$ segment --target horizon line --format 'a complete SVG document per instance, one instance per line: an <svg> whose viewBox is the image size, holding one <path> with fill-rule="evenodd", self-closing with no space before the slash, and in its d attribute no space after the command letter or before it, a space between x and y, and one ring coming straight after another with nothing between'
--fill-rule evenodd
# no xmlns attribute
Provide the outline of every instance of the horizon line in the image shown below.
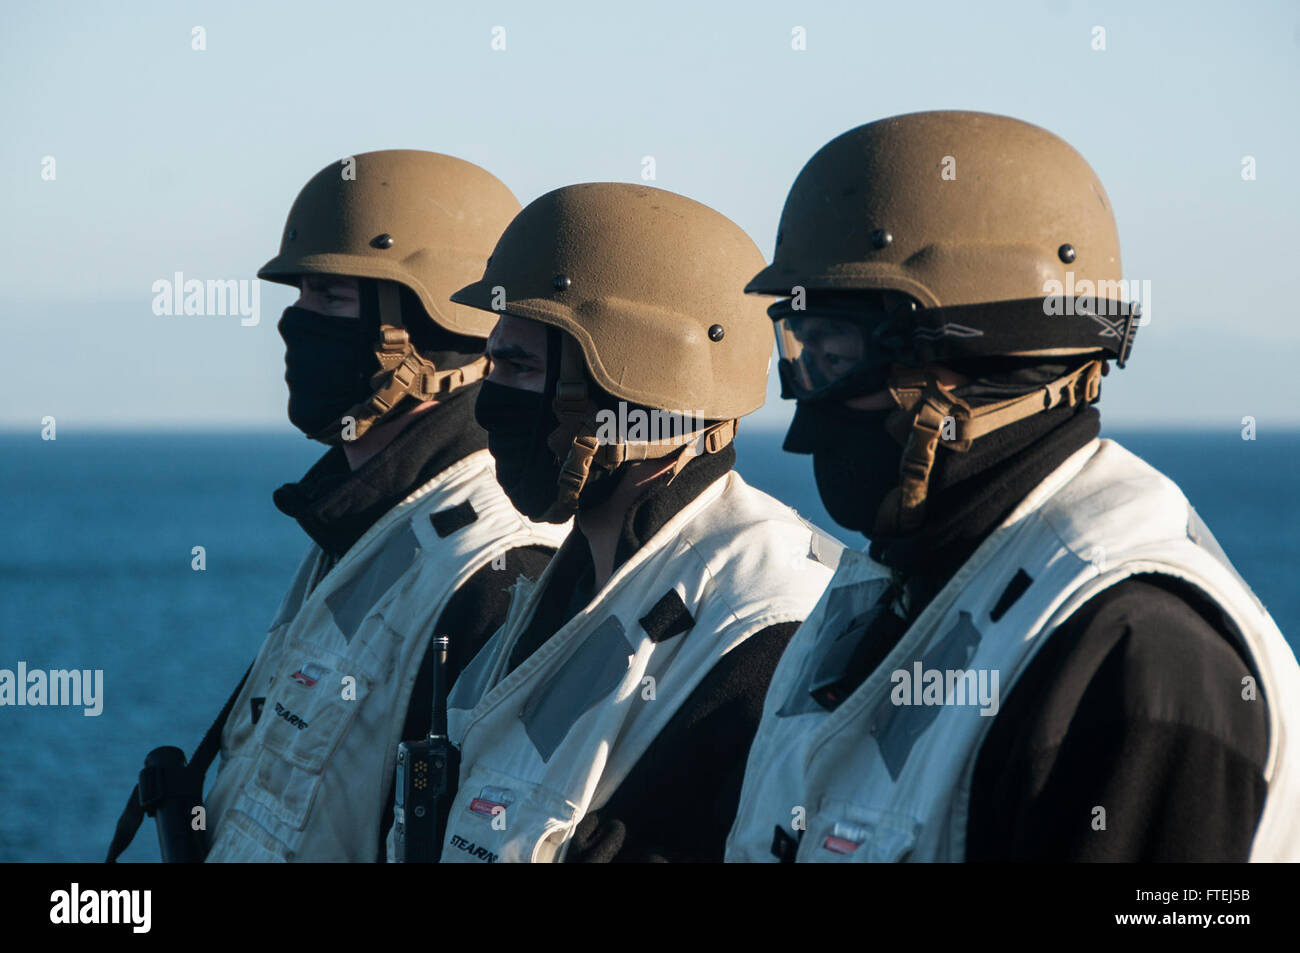
<svg viewBox="0 0 1300 953"><path fill-rule="evenodd" d="M153 423L138 423L73 425L69 431L79 434L158 435L299 435L309 440L289 425L253 424L234 424L202 422L191 424L164 421ZM1149 421L1140 420L1109 423L1103 419L1102 430L1137 431L1240 431L1241 423L1209 420ZM0 421L0 436L39 436L42 429L40 422L20 426ZM745 432L784 432L790 424L776 421L753 421L744 426ZM1266 423L1266 429L1277 431L1300 431L1300 420L1288 420L1278 423Z"/></svg>

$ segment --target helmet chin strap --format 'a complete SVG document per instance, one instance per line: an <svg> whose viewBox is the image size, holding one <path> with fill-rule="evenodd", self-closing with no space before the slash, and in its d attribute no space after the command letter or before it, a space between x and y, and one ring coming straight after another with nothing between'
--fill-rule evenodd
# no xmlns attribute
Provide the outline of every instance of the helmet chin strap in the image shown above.
<svg viewBox="0 0 1300 953"><path fill-rule="evenodd" d="M577 512L579 497L594 468L613 471L624 463L667 458L677 454L669 473L669 484L693 457L717 453L733 441L739 422L734 419L719 422L693 434L652 441L611 442L598 439L597 405L590 396L581 349L568 335L563 335L560 352L560 368L552 406L559 425L547 438L547 446L562 463L556 499L541 520L550 522L563 521Z"/></svg>
<svg viewBox="0 0 1300 953"><path fill-rule="evenodd" d="M900 536L915 532L924 523L929 482L940 440L952 451L962 453L969 451L974 441L994 431L1058 406L1092 402L1098 398L1104 362L1097 358L1029 393L974 409L932 374L920 368L895 367L888 388L898 408L886 419L887 430L905 446L899 469L900 484L888 493L877 512L873 535Z"/></svg>
<svg viewBox="0 0 1300 953"><path fill-rule="evenodd" d="M484 378L488 372L489 362L485 355L462 367L442 370L415 349L402 320L399 284L381 279L377 284L379 319L379 333L374 352L381 369L369 380L373 392L367 399L356 404L322 430L310 435L312 439L331 444L358 439L380 422L407 396L423 401L444 397L462 387ZM347 418L352 418L351 435L345 438Z"/></svg>

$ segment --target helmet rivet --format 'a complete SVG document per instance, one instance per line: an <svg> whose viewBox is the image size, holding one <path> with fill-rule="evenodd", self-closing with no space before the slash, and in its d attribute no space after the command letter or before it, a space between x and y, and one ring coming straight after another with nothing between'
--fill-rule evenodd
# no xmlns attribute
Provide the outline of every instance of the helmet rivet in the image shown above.
<svg viewBox="0 0 1300 953"><path fill-rule="evenodd" d="M725 330L720 324L714 324L708 328L708 336L711 341L716 342L720 341L724 338Z"/></svg>
<svg viewBox="0 0 1300 953"><path fill-rule="evenodd" d="M891 233L885 229L877 229L871 232L870 238L873 245L876 249L883 249L892 243L893 237Z"/></svg>
<svg viewBox="0 0 1300 953"><path fill-rule="evenodd" d="M391 248L394 243L393 237L389 233L384 233L377 236L372 240L371 245L376 248L383 249Z"/></svg>
<svg viewBox="0 0 1300 953"><path fill-rule="evenodd" d="M297 235L296 228L289 228L287 232L286 238L291 241L296 239Z"/></svg>
<svg viewBox="0 0 1300 953"><path fill-rule="evenodd" d="M553 287L557 290L562 291L568 289L571 284L571 279L565 275L561 274L555 276L553 279Z"/></svg>
<svg viewBox="0 0 1300 953"><path fill-rule="evenodd" d="M1076 257L1076 252L1073 246L1069 243L1065 243L1060 246L1058 250L1058 255L1061 261L1068 264L1074 261Z"/></svg>

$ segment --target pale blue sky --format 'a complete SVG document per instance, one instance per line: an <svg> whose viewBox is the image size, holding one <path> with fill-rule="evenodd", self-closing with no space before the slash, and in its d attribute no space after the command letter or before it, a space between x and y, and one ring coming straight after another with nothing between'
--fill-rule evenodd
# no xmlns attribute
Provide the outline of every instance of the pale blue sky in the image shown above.
<svg viewBox="0 0 1300 953"><path fill-rule="evenodd" d="M1265 426L1300 425L1294 375L1300 344L1294 288L1300 215L1300 11L1295 4L1021 2L996 4L783 2L519 3L6 3L0 22L0 335L0 426L36 430L49 414L66 430L108 426L285 427L282 352L275 324L291 293L263 284L260 325L244 328L237 317L154 316L152 282L179 272L202 279L248 279L275 251L288 205L311 173L341 156L379 148L424 148L467 157L499 175L523 201L577 180L640 180L643 155L656 158L656 186L683 193L729 214L770 254L781 205L798 169L821 144L850 127L888 115L929 108L968 108L1008 114L1045 126L1073 143L1098 171L1117 211L1127 278L1152 281L1151 323L1140 332L1133 364L1104 383L1103 414L1110 423L1237 426L1246 414ZM776 424L789 413L773 391L761 419ZM1242 181L1241 162L1254 155L1258 180ZM806 28L807 50L790 49L794 26ZM194 26L205 28L206 51L191 49ZM495 26L505 27L506 50L490 48ZM1106 30L1106 51L1091 49L1096 25ZM41 178L45 156L55 158L55 180Z"/></svg>

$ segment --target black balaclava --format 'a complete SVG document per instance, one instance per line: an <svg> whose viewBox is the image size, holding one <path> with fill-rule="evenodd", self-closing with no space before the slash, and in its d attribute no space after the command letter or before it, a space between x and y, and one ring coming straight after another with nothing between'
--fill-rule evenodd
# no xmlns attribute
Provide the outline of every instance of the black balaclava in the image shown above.
<svg viewBox="0 0 1300 953"><path fill-rule="evenodd" d="M559 426L552 405L560 363L560 338L557 329L548 328L546 376L543 392L538 392L502 385L489 380L484 381L475 405L475 419L488 435L488 448L496 463L497 480L517 510L531 519L539 520L555 500L561 464L547 444L548 436Z"/></svg>
<svg viewBox="0 0 1300 953"><path fill-rule="evenodd" d="M903 449L885 430L885 420L893 410L855 410L835 400L799 401L783 446L786 452L812 454L816 486L827 511L838 525L864 533L873 526L876 513L889 490L898 484L898 471Z"/></svg>
<svg viewBox="0 0 1300 953"><path fill-rule="evenodd" d="M380 368L374 352L379 330L378 286L375 279L360 279L360 318L332 316L293 306L286 309L277 327L285 343L286 382L289 388L288 416L292 424L310 436L323 430L373 393L370 379ZM441 370L469 365L482 354L484 340L453 333L434 323L412 290L400 286L402 319L416 350ZM404 398L390 415L410 406L414 398Z"/></svg>
<svg viewBox="0 0 1300 953"><path fill-rule="evenodd" d="M475 406L476 421L488 434L488 445L496 463L498 481L517 510L533 520L540 520L556 500L562 464L546 442L559 423L552 409L559 373L562 332L552 327L547 327L547 370L544 389L541 393L501 385L491 381L484 381ZM622 467L612 470L593 466L579 496L579 509L589 510L608 500L618 485ZM588 375L588 392L598 408L617 409L618 400L594 384Z"/></svg>
<svg viewBox="0 0 1300 953"><path fill-rule="evenodd" d="M277 328L285 343L285 380L289 389L288 416L292 424L309 436L324 429L371 393L370 376L379 369L373 350L375 329L362 318L332 316L292 306L285 310Z"/></svg>
<svg viewBox="0 0 1300 953"><path fill-rule="evenodd" d="M800 401L784 444L785 451L812 454L818 490L829 514L838 524L873 538L877 512L889 491L898 485L903 445L886 431L886 422L899 408L871 411L855 410L833 400ZM957 453L940 444L929 480L927 513L933 512L945 489L987 470L1045 436L1084 408L1060 408L1016 422L975 441L967 453ZM990 357L950 363L950 367L970 380L953 391L974 408L1024 394L1060 377L1089 358L1059 363L1040 363L1041 359Z"/></svg>

